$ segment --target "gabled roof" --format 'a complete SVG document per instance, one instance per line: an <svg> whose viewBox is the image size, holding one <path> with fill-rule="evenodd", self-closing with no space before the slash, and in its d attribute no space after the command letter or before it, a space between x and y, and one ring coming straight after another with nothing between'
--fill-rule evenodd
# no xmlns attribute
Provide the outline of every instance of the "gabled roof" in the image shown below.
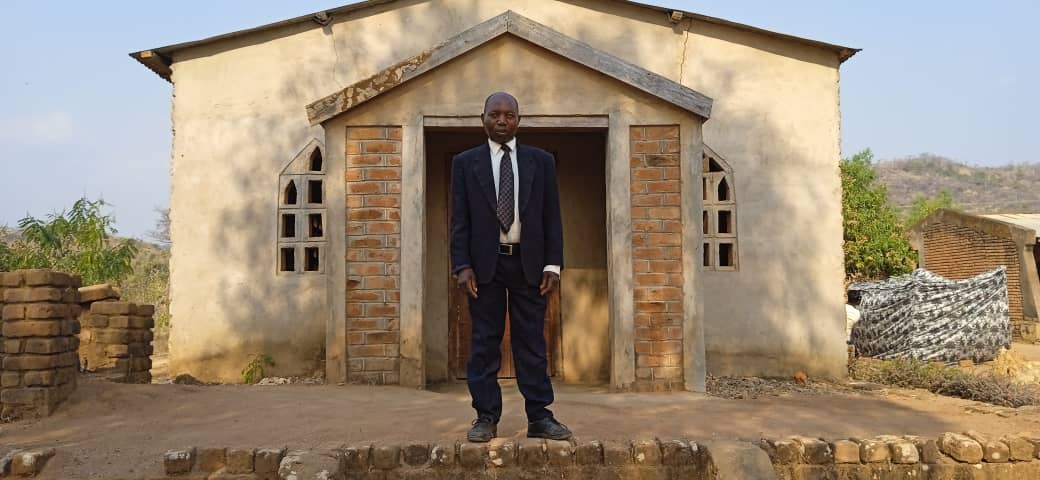
<svg viewBox="0 0 1040 480"><path fill-rule="evenodd" d="M307 106L308 117L312 125L324 122L436 68L503 35L510 34L520 38L697 115L705 119L710 117L712 99L690 88L594 48L511 11L507 11L417 55L397 63L367 78L314 102Z"/></svg>
<svg viewBox="0 0 1040 480"><path fill-rule="evenodd" d="M399 0L368 0L257 27L228 33L197 40L129 53L131 57L138 61L166 80L171 81L171 69L173 53L180 50L200 46L276 28L308 22L314 23L314 29L331 22L335 17L349 14L367 8L395 2ZM838 55L839 61L843 62L857 53L860 49L843 46L776 32L718 18L670 8L626 0L613 0L615 1L661 12L674 19L692 18L696 20L760 34L775 38L817 47L831 51Z"/></svg>

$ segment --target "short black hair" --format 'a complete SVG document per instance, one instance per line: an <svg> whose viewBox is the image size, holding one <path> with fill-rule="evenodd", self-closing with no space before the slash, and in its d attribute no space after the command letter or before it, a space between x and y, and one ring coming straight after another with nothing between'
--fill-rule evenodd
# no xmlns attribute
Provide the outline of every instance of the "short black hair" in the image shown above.
<svg viewBox="0 0 1040 480"><path fill-rule="evenodd" d="M484 109L482 113L487 111L488 105L491 99L495 97L500 95L504 95L511 99L516 107L517 113L519 116L519 103L517 99L513 95L503 91L499 91L491 94L486 98L484 105Z"/></svg>

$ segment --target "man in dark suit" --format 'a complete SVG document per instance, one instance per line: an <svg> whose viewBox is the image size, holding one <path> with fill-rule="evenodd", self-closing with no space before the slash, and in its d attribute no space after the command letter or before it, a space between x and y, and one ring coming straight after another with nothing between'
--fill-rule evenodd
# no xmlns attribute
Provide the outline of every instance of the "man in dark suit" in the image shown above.
<svg viewBox="0 0 1040 480"><path fill-rule="evenodd" d="M554 418L547 408L553 401L553 390L547 371L546 341L543 334L547 297L558 289L563 261L562 225L555 162L551 154L535 147L517 145L515 136L520 120L518 101L511 95L499 92L487 98L482 119L489 142L455 156L452 166L451 259L458 286L468 294L472 328L471 352L467 367L467 382L477 416L467 437L472 442L488 442L497 435L497 424L501 416L502 400L497 376L501 365L500 345L503 338L506 312L508 307L511 329L511 345L515 362L518 386L525 400L529 437L563 440L571 437L571 432Z"/></svg>

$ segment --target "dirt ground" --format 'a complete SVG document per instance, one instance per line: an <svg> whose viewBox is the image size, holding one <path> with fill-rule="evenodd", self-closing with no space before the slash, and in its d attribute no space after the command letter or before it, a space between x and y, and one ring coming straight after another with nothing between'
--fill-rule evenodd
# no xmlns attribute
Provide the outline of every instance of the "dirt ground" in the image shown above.
<svg viewBox="0 0 1040 480"><path fill-rule="evenodd" d="M287 446L292 449L330 449L344 444L463 439L472 416L465 384L446 385L429 392L395 387L285 385L264 386L119 385L87 378L71 400L50 418L0 426L0 444L9 447L55 447L58 453L47 466L42 478L145 478L161 475L161 457L164 450L189 446ZM808 392L732 400L691 393L651 394L611 394L601 387L557 386L556 416L575 430L577 439L616 439L687 438L695 440L776 438L799 434L831 439L882 434L916 434L934 436L945 431L977 430L985 433L1040 432L1040 410L1029 408L1015 410L984 408L973 402L936 396L924 391L835 389L815 388ZM505 413L499 431L502 436L521 436L525 431L522 400L513 383L503 382Z"/></svg>

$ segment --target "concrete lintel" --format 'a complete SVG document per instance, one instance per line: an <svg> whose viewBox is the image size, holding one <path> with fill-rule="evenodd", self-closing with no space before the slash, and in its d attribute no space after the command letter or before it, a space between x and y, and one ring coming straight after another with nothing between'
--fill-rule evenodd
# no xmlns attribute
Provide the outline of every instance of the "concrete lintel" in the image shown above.
<svg viewBox="0 0 1040 480"><path fill-rule="evenodd" d="M534 128L605 129L609 127L609 120L607 116L597 115L536 115L528 116L524 115L521 120L521 129ZM479 115L472 115L468 116L425 116L423 123L424 127L445 128L482 128L482 123Z"/></svg>

